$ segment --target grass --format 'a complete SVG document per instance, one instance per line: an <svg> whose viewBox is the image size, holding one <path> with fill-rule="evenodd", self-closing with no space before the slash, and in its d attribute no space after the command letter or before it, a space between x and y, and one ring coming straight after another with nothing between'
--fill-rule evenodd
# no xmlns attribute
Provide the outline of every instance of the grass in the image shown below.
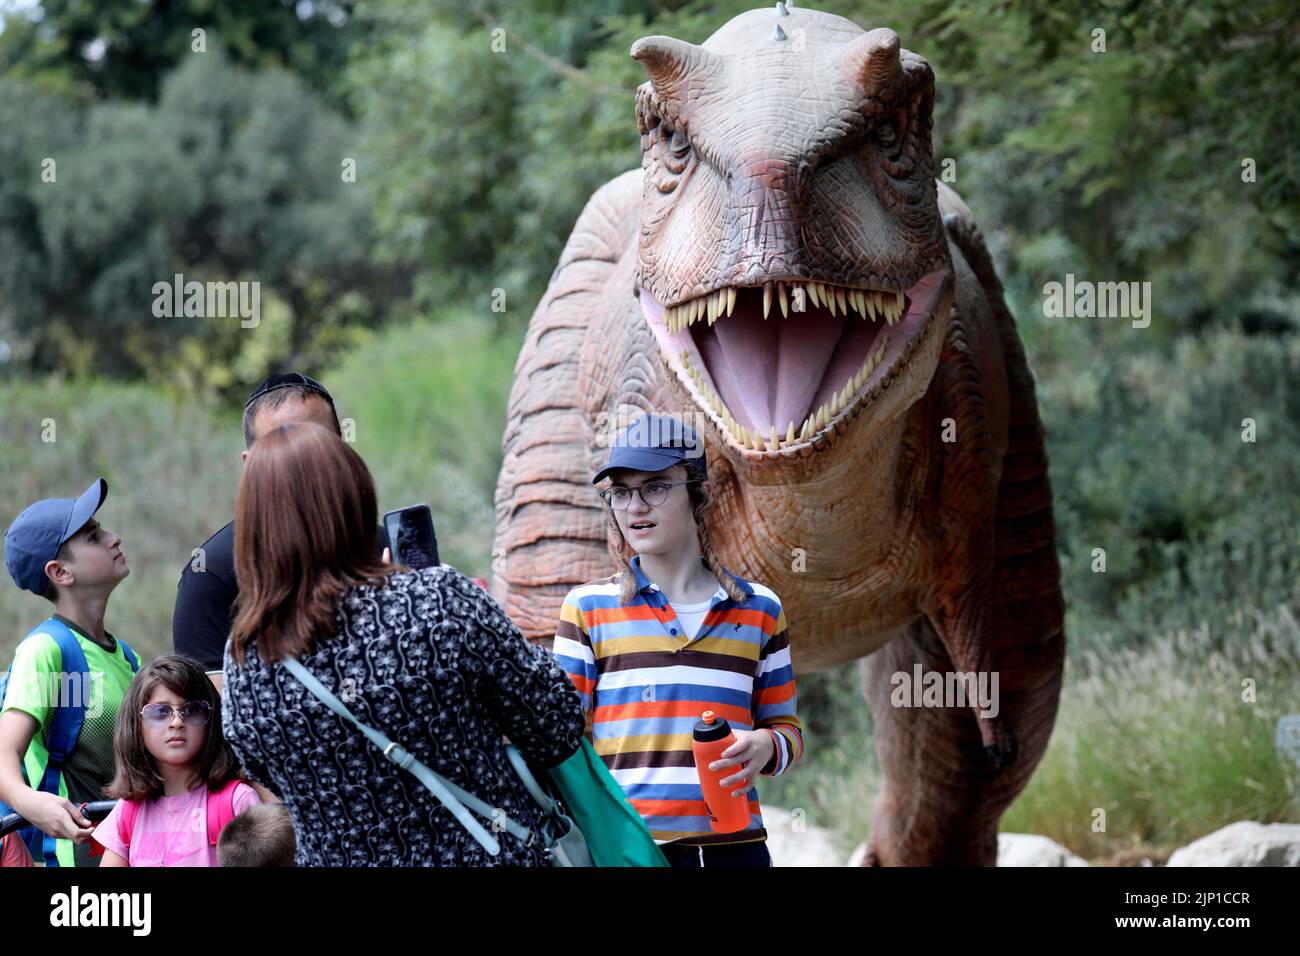
<svg viewBox="0 0 1300 956"><path fill-rule="evenodd" d="M1045 834L1088 860L1119 861L1144 855L1163 860L1172 850L1235 820L1300 823L1299 768L1284 764L1273 743L1278 717L1300 711L1300 591L1292 602L1268 610L1248 609L1220 635L1204 627L1158 635L1142 651L1071 650L1052 739L1027 787L1002 817L1001 831ZM842 715L838 733L818 733L814 727L806 736L805 762L781 777L758 782L762 803L805 811L807 823L829 829L845 856L867 836L880 779L866 706L858 691L857 664L823 675L810 675L804 682L817 681L816 693ZM1243 680L1253 681L1254 700L1243 700Z"/></svg>

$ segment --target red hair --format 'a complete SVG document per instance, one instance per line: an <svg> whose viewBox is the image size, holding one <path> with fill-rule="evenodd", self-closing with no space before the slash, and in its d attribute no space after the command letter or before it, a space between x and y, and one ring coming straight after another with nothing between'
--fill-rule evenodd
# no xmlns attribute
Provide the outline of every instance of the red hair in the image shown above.
<svg viewBox="0 0 1300 956"><path fill-rule="evenodd" d="M316 639L334 635L339 599L349 587L376 582L392 569L382 562L379 552L376 496L372 477L362 458L334 433L310 422L289 422L271 429L253 444L239 485L235 511L235 565L239 586L238 611L233 625L231 654L233 661L242 662L248 645L255 644L262 659L268 662L311 651Z"/></svg>

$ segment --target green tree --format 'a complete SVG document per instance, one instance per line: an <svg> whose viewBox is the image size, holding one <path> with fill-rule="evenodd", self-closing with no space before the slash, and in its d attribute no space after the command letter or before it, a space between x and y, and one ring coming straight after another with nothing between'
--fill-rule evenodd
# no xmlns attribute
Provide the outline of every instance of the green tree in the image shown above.
<svg viewBox="0 0 1300 956"><path fill-rule="evenodd" d="M234 63L248 68L279 67L299 74L307 84L342 107L335 84L354 44L365 37L369 23L354 3L331 0L190 0L181 4L166 0L96 0L95 4L69 0L44 0L34 9L8 16L0 40L0 72L88 86L100 98L155 99L165 76L196 52L195 30L202 30L206 50L221 48Z"/></svg>
<svg viewBox="0 0 1300 956"><path fill-rule="evenodd" d="M14 261L0 272L0 324L20 364L37 371L64 369L130 376L146 373L180 376L182 384L220 388L230 383L237 365L249 376L270 363L319 363L353 326L376 324L406 293L409 275L396 265L378 266L371 252L375 231L365 176L346 182L344 162L355 158L355 136L348 122L329 109L294 76L279 70L245 73L216 52L191 58L164 83L156 106L107 101L77 112L70 103L48 100L52 113L65 116L53 125L24 108L33 95L19 80L0 81L0 195L8 199L0 226L0 251L13 251ZM240 280L259 283L265 326L244 328L238 318L154 316L154 285L180 272L188 280ZM41 180L43 158L54 160L54 182Z"/></svg>

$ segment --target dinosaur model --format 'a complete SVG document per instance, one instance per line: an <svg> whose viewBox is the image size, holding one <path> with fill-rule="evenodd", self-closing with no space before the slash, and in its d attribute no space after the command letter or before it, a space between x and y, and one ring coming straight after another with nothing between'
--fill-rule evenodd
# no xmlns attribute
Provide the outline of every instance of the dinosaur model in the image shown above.
<svg viewBox="0 0 1300 956"><path fill-rule="evenodd" d="M993 865L998 821L1039 762L1055 720L1065 649L1064 609L1046 454L1031 372L983 237L959 195L935 179L931 143L934 72L888 28L865 29L840 17L781 3L735 17L699 46L661 35L641 38L630 49L649 77L635 95L643 165L601 186L584 207L531 322L515 370L497 490L493 594L531 640L548 640L569 587L613 573L605 511L589 478L606 461L611 434L636 410L679 414L704 437L714 494L710 536L725 566L771 587L784 601L797 674L860 660L881 772L865 863ZM901 684L929 674L995 677L996 700L916 706Z"/></svg>

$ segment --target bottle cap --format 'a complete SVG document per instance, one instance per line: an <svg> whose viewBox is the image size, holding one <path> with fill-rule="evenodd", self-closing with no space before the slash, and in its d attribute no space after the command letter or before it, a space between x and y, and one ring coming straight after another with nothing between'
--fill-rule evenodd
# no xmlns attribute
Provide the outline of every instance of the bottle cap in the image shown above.
<svg viewBox="0 0 1300 956"><path fill-rule="evenodd" d="M723 718L716 716L712 710L702 712L702 719L695 724L693 730L693 739L702 742L714 741L726 738L732 733L727 721Z"/></svg>

